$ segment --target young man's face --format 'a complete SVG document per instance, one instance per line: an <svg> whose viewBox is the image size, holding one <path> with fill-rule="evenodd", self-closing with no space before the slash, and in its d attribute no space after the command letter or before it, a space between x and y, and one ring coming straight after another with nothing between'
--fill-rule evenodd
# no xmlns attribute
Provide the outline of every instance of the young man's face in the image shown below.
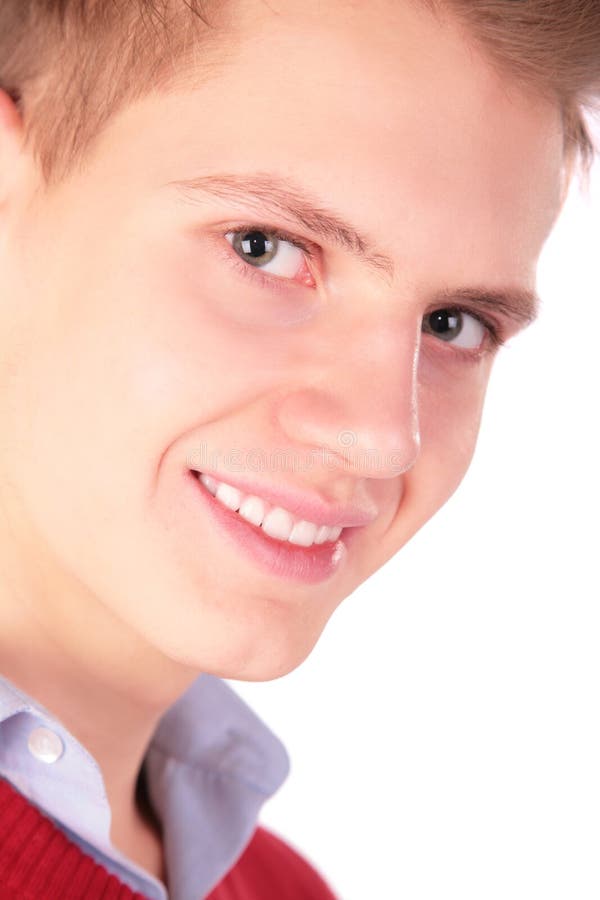
<svg viewBox="0 0 600 900"><path fill-rule="evenodd" d="M494 352L490 328L507 338L524 325L519 312L493 298L497 292L533 292L537 258L559 209L562 140L558 110L520 94L517 85L494 74L457 34L406 3L326 4L311 0L237 3L236 44L223 67L168 96L152 95L113 118L84 170L51 192L36 191L35 171L22 166L2 228L2 540L48 627L61 618L86 623L86 609L99 605L169 657L230 678L269 679L291 670L307 656L337 605L396 552L452 494L470 464ZM310 549L268 536L233 512L221 514L191 470L199 470L265 498L274 490L293 490L310 504L297 518L327 522L310 500L357 506L370 521ZM316 200L318 211L343 221L348 229L318 233L316 214L304 208ZM291 191L299 220L275 206L276 190ZM310 246L312 256L279 237L275 229ZM301 510L284 492L279 506ZM453 307L464 306L462 324Z"/></svg>

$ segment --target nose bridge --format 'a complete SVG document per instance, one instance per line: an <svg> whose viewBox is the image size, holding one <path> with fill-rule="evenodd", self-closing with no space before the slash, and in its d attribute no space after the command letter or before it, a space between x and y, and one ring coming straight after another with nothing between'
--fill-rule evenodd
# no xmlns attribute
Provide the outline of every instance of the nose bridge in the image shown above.
<svg viewBox="0 0 600 900"><path fill-rule="evenodd" d="M412 321L380 317L377 322L356 322L330 336L312 349L310 386L301 386L287 393L279 407L279 421L290 438L323 449L337 457L339 462L368 477L390 477L405 471L414 464L419 448L417 381L420 328Z"/></svg>

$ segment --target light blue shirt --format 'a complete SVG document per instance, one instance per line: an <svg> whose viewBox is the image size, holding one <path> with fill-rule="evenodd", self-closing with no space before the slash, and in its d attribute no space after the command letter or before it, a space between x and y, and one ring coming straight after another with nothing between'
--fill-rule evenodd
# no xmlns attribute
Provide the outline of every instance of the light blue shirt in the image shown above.
<svg viewBox="0 0 600 900"><path fill-rule="evenodd" d="M236 861L253 834L262 804L277 791L289 773L290 760L282 743L223 679L202 673L161 718L144 758L149 798L161 825L169 882L168 895L162 883L112 846L109 838L111 814L101 771L94 757L82 746L55 716L5 678L0 675L0 774L44 813L85 852L132 889L154 900L203 900Z"/></svg>

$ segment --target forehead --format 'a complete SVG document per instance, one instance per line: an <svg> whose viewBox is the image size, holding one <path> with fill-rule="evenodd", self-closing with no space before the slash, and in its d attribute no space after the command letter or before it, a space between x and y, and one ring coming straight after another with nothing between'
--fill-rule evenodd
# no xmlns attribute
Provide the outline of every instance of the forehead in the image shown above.
<svg viewBox="0 0 600 900"><path fill-rule="evenodd" d="M175 92L164 96L153 95L120 116L108 134L135 158L136 177L179 179L221 173L268 172L304 185L313 197L321 197L375 240L378 247L397 256L400 236L406 256L423 260L447 252L458 266L477 267L477 254L485 260L488 276L492 259L506 276L529 270L557 215L561 185L562 137L559 111L537 97L521 93L518 84L494 71L486 58L450 20L436 20L420 3L376 0L368 4L312 0L238 0L223 7L223 16L212 39L221 42L223 64L207 77L210 66L183 71ZM127 165L127 152L120 151L120 165ZM139 170L140 153L147 165ZM143 148L152 144L151 158Z"/></svg>

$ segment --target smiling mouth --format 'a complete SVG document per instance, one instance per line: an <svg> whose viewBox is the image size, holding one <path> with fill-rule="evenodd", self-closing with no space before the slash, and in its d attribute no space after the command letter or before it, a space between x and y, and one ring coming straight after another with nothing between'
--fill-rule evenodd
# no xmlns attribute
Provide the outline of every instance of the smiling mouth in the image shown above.
<svg viewBox="0 0 600 900"><path fill-rule="evenodd" d="M233 512L271 538L284 544L307 548L324 544L331 544L336 542L344 529L340 526L323 525L300 518L282 506L274 506L259 496L243 492L228 484L203 473L195 472L196 476L206 489L221 506Z"/></svg>
<svg viewBox="0 0 600 900"><path fill-rule="evenodd" d="M362 524L372 520L371 514L355 507L328 504L318 495L300 494L289 487L276 488L267 485L265 492L273 502L285 496L293 507L321 514L333 524L298 519L289 509L271 504L256 494L237 490L237 495L229 491L233 486L194 470L188 470L188 484L193 485L193 493L200 500L201 528L205 527L205 514L223 542L223 547L235 552L229 563L234 575L237 565L237 556L241 555L269 577L307 586L327 583L345 570L351 550L363 531ZM253 501L246 505L248 497ZM269 518L271 512L278 513ZM220 484L226 485L219 491Z"/></svg>

